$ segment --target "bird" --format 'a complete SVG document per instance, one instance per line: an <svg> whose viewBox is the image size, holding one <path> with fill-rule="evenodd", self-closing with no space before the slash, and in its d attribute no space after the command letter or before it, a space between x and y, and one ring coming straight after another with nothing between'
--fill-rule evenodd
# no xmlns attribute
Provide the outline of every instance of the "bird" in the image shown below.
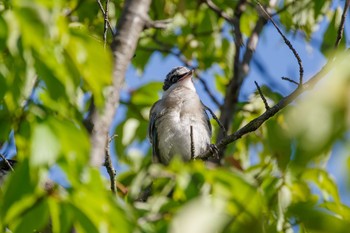
<svg viewBox="0 0 350 233"><path fill-rule="evenodd" d="M160 163L167 165L175 155L179 155L183 161L188 161L196 157L207 150L212 148L211 140L212 130L208 115L205 111L206 107L200 99L197 93L192 78L194 72L186 67L180 66L172 69L166 76L164 81L162 98L153 104L150 111L150 118L148 130L148 134L152 147L152 159L153 163Z"/></svg>

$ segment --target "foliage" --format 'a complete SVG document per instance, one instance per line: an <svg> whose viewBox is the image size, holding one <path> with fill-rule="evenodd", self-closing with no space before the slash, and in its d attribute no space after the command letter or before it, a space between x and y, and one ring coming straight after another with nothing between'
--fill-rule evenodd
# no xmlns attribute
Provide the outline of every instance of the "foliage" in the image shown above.
<svg viewBox="0 0 350 233"><path fill-rule="evenodd" d="M336 61L330 64L331 71L315 89L305 94L275 117L270 119L256 131L230 144L226 151L222 167L212 167L199 160L187 163L174 159L170 165L151 164L151 150L135 150L135 145L143 145L147 138L148 113L151 106L159 97L162 83L149 82L130 93L124 104L127 109L122 121L111 133L119 135L115 140L115 150L119 165L128 167L122 172L118 172L117 181L120 187L126 186L129 192L113 194L109 189L109 183L99 170L88 165L90 148L89 133L84 124L87 118L92 97L97 108L103 105L106 99L106 90L112 81L112 54L103 45L104 16L95 0L52 1L36 0L1 0L0 8L0 146L4 148L15 142L17 164L14 171L0 188L0 232L69 232L74 228L76 232L295 232L346 232L350 226L350 208L341 202L338 185L325 167L331 156L342 156L338 147L349 148L350 108L350 73L347 65L350 59L348 52L336 51L334 45L343 9L332 6L332 1L305 0L295 1L260 1L272 11L279 13L274 18L287 34L304 35L305 44L309 44L315 30L328 19L320 51L326 56L335 56ZM144 30L132 62L132 67L142 72L147 67L153 55L172 56L202 72L213 71L215 79L215 96L225 96L228 84L234 75L235 44L230 23L213 10L203 1L172 0L168 1L153 1L149 15L155 20L172 18L171 23L164 29L149 28ZM238 129L265 111L264 105L258 93L252 93L250 102L240 102L230 132ZM239 19L239 26L245 43L251 37L260 17L254 1L248 1ZM214 3L226 16L235 17L237 5L244 1L230 1L218 0ZM114 25L121 14L123 1L110 1L109 22ZM281 94L272 91L268 85L261 89L271 106L282 98ZM63 186L48 180L54 168L58 168L64 177ZM152 185L152 194L145 203L137 200L141 192ZM106 42L112 42L112 37L110 32ZM215 133L219 129L213 121ZM285 57L294 61L294 57Z"/></svg>

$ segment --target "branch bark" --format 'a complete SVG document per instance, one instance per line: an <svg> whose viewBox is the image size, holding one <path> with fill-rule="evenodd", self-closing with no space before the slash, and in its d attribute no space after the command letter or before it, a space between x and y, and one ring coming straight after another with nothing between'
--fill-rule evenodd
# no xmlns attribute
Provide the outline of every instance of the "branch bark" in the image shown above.
<svg viewBox="0 0 350 233"><path fill-rule="evenodd" d="M125 2L121 17L118 22L116 33L113 38L112 46L111 46L114 58L113 83L106 98L106 103L101 109L95 108L92 119L94 126L90 137L92 148L91 147L90 163L92 166L99 167L104 164L105 150L105 146L108 139L108 133L117 108L119 104L120 91L125 79L125 73L134 54L140 34L145 26L146 20L148 17L148 11L152 0L130 0Z"/></svg>
<svg viewBox="0 0 350 233"><path fill-rule="evenodd" d="M336 42L335 43L335 48L337 48L338 47L343 36L344 30L345 21L349 6L350 6L350 0L346 0L344 4L343 13L342 13L340 25L338 29Z"/></svg>

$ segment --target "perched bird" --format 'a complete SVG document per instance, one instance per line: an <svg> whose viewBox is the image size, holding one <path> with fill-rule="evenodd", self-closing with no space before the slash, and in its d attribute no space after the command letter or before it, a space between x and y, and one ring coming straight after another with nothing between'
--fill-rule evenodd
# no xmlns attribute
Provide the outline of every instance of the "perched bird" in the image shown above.
<svg viewBox="0 0 350 233"><path fill-rule="evenodd" d="M166 76L163 87L164 92L162 98L153 105L150 112L149 135L153 150L153 162L159 162L167 165L173 157L177 154L185 161L192 159L211 148L210 140L212 131L208 116L205 111L205 107L202 103L197 93L192 80L193 71L185 67L175 67Z"/></svg>

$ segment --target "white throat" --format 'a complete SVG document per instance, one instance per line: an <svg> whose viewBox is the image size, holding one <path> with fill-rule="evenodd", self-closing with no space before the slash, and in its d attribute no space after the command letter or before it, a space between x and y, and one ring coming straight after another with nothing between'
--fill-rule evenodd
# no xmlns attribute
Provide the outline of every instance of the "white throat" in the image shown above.
<svg viewBox="0 0 350 233"><path fill-rule="evenodd" d="M195 86L194 85L192 81L192 78L185 78L185 79L180 81L173 85L176 86L182 86L190 89L195 92L196 92Z"/></svg>

